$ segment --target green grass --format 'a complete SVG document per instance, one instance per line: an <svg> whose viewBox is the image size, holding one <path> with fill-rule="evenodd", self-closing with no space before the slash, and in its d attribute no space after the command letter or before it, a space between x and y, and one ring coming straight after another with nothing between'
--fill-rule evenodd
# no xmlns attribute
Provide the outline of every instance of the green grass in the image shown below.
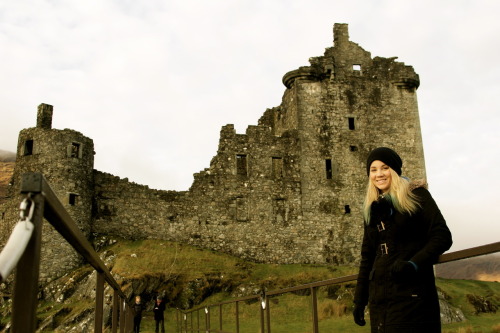
<svg viewBox="0 0 500 333"><path fill-rule="evenodd" d="M170 242L154 240L130 241L122 240L110 249L117 254L117 259L112 271L128 278L134 278L151 275L182 276L187 280L191 280L211 274L222 274L232 278L256 281L265 285L299 284L328 279L356 273L356 267L333 267L325 265L302 265L298 264L284 265L262 264L251 263L229 255L208 250L203 250L193 247Z"/></svg>
<svg viewBox="0 0 500 333"><path fill-rule="evenodd" d="M456 307L462 310L468 321L461 323L455 323L443 325L443 333L500 333L500 313L482 313L476 314L474 307L467 301L466 294L480 295L495 305L500 309L500 283L496 282L489 282L470 280L460 280L456 279L452 280L437 278L437 286L448 295L452 304Z"/></svg>
<svg viewBox="0 0 500 333"><path fill-rule="evenodd" d="M113 271L123 276L130 278L136 278L145 275L153 275L162 274L167 276L172 275L180 275L184 276L189 280L197 278L205 274L221 272L233 270L241 271L236 264L245 262L228 255L220 254L207 250L200 250L196 248L180 244L170 242L154 240L143 240L141 241L121 241L110 249L118 255Z"/></svg>

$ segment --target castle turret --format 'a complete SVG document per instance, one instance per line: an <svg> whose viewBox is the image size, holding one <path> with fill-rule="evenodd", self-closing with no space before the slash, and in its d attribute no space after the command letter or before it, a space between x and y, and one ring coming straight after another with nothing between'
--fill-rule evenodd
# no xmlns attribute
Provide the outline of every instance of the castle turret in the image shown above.
<svg viewBox="0 0 500 333"><path fill-rule="evenodd" d="M343 24L335 23L333 29L334 44L336 48L337 47L341 48L343 46L347 46L347 45L349 41L348 24Z"/></svg>
<svg viewBox="0 0 500 333"><path fill-rule="evenodd" d="M44 104L43 103L38 106L37 119L37 126L38 128L51 129L52 127L52 123L53 107L52 105Z"/></svg>
<svg viewBox="0 0 500 333"><path fill-rule="evenodd" d="M27 172L41 172L78 226L85 235L90 234L90 228L92 209L93 183L94 151L93 141L77 131L66 129L62 130L52 129L53 105L43 104L38 106L36 127L24 129L19 134L16 163L14 171L12 193L19 193L21 175ZM80 264L80 258L71 247L60 235L48 225L43 227L43 238L41 279L49 279L64 273ZM14 200L14 205L19 205L18 201ZM10 221L15 221L15 217L11 217Z"/></svg>
<svg viewBox="0 0 500 333"><path fill-rule="evenodd" d="M298 130L301 146L301 184L303 220L317 226L317 230L323 229L324 235L318 230L317 249L311 241L308 251L323 253L325 262L346 263L355 260L361 239L361 208L367 180L364 165L368 152L378 146L388 146L399 152L405 162L405 175L411 178L425 178L425 168L416 93L420 80L412 67L395 61L396 58L374 58L356 43L349 41L348 24L334 24L334 46L326 49L324 56L310 58L310 66L284 74L284 82L287 88L279 111L280 116L273 125L281 134L291 130ZM292 123L286 119L296 119ZM304 73L301 77L297 72Z"/></svg>

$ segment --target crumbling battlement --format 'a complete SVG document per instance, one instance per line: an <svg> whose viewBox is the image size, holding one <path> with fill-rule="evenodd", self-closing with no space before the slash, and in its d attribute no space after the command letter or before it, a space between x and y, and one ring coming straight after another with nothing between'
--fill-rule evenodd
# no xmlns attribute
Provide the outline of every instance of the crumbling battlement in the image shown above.
<svg viewBox="0 0 500 333"><path fill-rule="evenodd" d="M285 89L280 105L266 110L258 121L258 125L248 127L245 134L237 134L232 124L221 128L218 150L207 168L195 174L192 186L185 192L153 190L145 186L93 169L93 142L76 131L51 129L52 106L43 103L39 108L37 127L20 131L12 201L3 208L2 234L9 234L7 220L15 220L20 174L29 171L42 172L84 232L136 239L154 238L182 242L227 253L258 262L352 264L357 262L363 227L361 208L367 181L365 163L368 152L378 146L389 146L399 152L405 162L402 172L410 178L425 178L425 168L416 94L420 79L412 68L391 58L371 58L371 54L349 40L347 24L334 24L334 46L326 49L323 56L310 58L310 65L286 73L283 78ZM65 257L58 238L50 235L45 255L46 279L62 274L54 261ZM69 254L63 270L78 264Z"/></svg>
<svg viewBox="0 0 500 333"><path fill-rule="evenodd" d="M324 55L319 57L313 57L309 59L311 66L299 68L286 74L283 79L283 82L287 88L291 87L296 78L306 79L314 81L329 80L342 81L346 80L377 81L384 81L409 90L418 88L419 84L419 76L414 71L412 66L408 66L403 63L394 61L397 57L388 58L376 57L372 59L371 54L355 43L349 40L347 24L335 24L334 29L334 47L330 47L326 49Z"/></svg>

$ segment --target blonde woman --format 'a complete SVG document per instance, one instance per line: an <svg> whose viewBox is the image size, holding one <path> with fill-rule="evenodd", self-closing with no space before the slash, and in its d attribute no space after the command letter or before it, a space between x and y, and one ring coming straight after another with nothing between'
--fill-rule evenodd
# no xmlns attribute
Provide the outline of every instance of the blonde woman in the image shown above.
<svg viewBox="0 0 500 333"><path fill-rule="evenodd" d="M134 322L133 333L139 333L140 331L140 326L142 318L142 313L144 309L144 305L141 301L141 299L140 295L136 295L135 298L135 302L133 306L134 314Z"/></svg>
<svg viewBox="0 0 500 333"><path fill-rule="evenodd" d="M355 323L361 326L365 325L365 307L369 305L371 332L398 333L436 333L441 332L439 303L435 283L433 267L440 255L452 246L451 234L439 209L426 187L425 182L412 182L401 176L403 163L399 155L391 148L379 147L370 152L366 166L369 179L363 210L365 223L359 272L355 294L353 315Z"/></svg>

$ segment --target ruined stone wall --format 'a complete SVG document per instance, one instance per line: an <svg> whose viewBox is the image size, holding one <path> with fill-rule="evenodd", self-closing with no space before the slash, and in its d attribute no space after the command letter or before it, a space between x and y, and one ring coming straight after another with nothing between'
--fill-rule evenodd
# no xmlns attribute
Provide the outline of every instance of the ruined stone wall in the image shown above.
<svg viewBox="0 0 500 333"><path fill-rule="evenodd" d="M147 186L137 184L110 174L94 170L95 189L94 200L94 221L91 228L93 233L113 235L128 239L166 239L170 233L169 229L175 221L181 218L188 207L183 204L186 192L164 191L151 189Z"/></svg>
<svg viewBox="0 0 500 333"><path fill-rule="evenodd" d="M227 125L221 131L218 153L211 161L210 168L195 175L195 180L190 190L191 207L199 213L184 223L190 228L190 237L188 243L230 253L250 260L272 262L287 262L296 261L300 256L290 244L297 238L295 227L300 221L300 180L298 170L298 153L297 138L292 136L284 138L274 136L268 126L250 126L244 134L236 134L233 125Z"/></svg>
<svg viewBox="0 0 500 333"><path fill-rule="evenodd" d="M297 251L298 228L301 223L299 162L297 139L291 136L282 138L273 135L268 126L250 126L245 134L236 134L233 125L227 125L221 131L218 153L213 159L209 168L195 175L195 180L189 192L156 191L101 172L95 173L96 191L96 213L93 231L134 239L155 238L179 241L236 255L250 260L266 262L309 262L310 254L306 251Z"/></svg>

